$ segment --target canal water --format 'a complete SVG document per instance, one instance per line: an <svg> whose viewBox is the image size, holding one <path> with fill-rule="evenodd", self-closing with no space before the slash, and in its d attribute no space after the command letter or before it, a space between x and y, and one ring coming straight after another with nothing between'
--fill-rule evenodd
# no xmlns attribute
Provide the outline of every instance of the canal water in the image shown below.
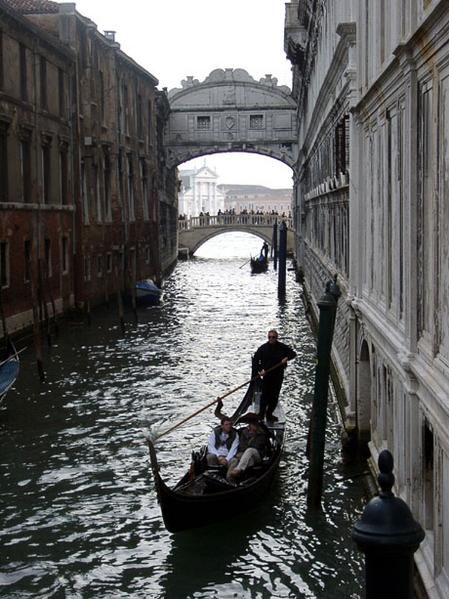
<svg viewBox="0 0 449 599"><path fill-rule="evenodd" d="M322 512L309 512L306 507L307 462L305 450L313 387L316 345L305 319L300 288L288 270L286 300L278 300L276 273L252 275L246 260L260 250L261 240L238 233L223 235L204 246L196 259L179 263L165 283L163 304L140 311L138 324L127 314L128 326L122 334L114 307L95 312L91 327L66 324L45 359L47 380L39 383L31 349L24 352L20 377L0 413L0 596L11 598L107 598L124 597L182 599L187 598L287 598L291 597L348 598L361 596L363 561L351 540L351 529L366 502L358 468L347 465L341 455L337 419L330 409L325 462L325 488ZM281 399L288 418L288 435L281 465L270 496L249 512L203 529L171 535L164 527L155 493L144 436L145 429L161 431L250 378L250 357L272 327L279 329L280 339L294 347L299 355L287 368ZM191 451L204 443L214 419L210 410L159 440L157 447L163 478L174 484L186 468ZM230 412L242 398L238 392L225 399L225 410Z"/></svg>

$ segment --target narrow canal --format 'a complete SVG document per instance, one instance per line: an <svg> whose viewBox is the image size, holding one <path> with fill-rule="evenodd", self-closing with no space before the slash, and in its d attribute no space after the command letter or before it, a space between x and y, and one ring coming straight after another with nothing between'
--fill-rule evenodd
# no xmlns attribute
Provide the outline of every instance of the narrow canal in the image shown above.
<svg viewBox="0 0 449 599"><path fill-rule="evenodd" d="M0 413L0 596L11 598L93 598L130 597L179 599L190 598L258 598L285 597L353 598L361 596L364 562L351 541L351 528L366 502L357 467L345 465L340 449L337 420L331 410L326 446L324 511L310 514L306 508L306 439L313 387L315 343L305 319L299 287L288 270L286 300L278 303L275 272L251 276L246 259L260 250L261 241L242 234L229 234L204 247L195 260L179 263L165 284L164 304L141 311L138 325L132 324L131 314L125 335L120 331L114 307L95 314L91 327L63 325L63 331L46 357L47 381L39 384L31 351L25 352L20 377ZM250 377L250 356L263 341L270 327L278 328L281 339L295 348L299 356L287 369L282 396L288 419L288 436L279 474L270 497L251 512L203 529L172 535L165 530L156 499L143 432L147 427L166 428ZM185 469L191 450L204 442L214 420L208 411L159 441L158 451L163 477L173 484ZM242 396L237 393L226 400L225 409L230 412Z"/></svg>

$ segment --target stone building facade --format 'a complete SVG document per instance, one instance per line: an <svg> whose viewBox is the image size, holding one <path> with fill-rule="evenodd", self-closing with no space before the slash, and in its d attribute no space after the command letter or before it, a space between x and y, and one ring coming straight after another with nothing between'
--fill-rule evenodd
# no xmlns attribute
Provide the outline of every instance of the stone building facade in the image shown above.
<svg viewBox="0 0 449 599"><path fill-rule="evenodd" d="M292 203L292 189L272 189L264 186L256 185L221 184L218 188L223 192L225 197L224 202L225 209L230 210L234 210L237 214L243 211L269 213L275 212L280 215L285 214L287 217L291 211Z"/></svg>
<svg viewBox="0 0 449 599"><path fill-rule="evenodd" d="M15 18L29 34L29 49L19 38L14 48L2 27L2 63L11 67L11 74L3 67L4 82L17 80L17 99L35 109L28 121L33 120L33 133L39 157L31 161L32 169L41 170L41 181L37 178L28 194L36 194L36 214L41 215L38 233L32 237L41 241L40 259L45 263L39 281L51 267L54 279L62 289L54 292L58 311L70 305L88 306L100 303L130 288L135 280L151 277L159 281L175 262L177 255L177 204L176 169L165 167L162 131L168 116L168 103L165 93L157 89L158 80L123 52L115 39L115 32L100 33L93 22L77 12L75 3L61 4L44 0L9 0L0 5L0 16L7 21ZM25 146L23 140L10 158L11 180L30 181L19 169ZM36 94L36 105L32 96L23 99L22 80L11 76L28 57L29 94ZM23 263L23 252L6 246L2 249L5 265L18 256ZM53 219L54 239L49 238L42 223L57 214L59 220ZM15 218L21 221L30 213L15 205L11 208ZM31 306L30 296L21 295L23 301ZM26 319L20 313L17 317L25 326ZM6 298L8 306L14 311L14 305ZM9 60L11 56L16 58L17 66ZM50 282L40 287L50 288ZM10 136L6 143L13 144Z"/></svg>
<svg viewBox="0 0 449 599"><path fill-rule="evenodd" d="M428 597L449 597L449 306L447 290L449 283L448 195L449 49L449 4L439 0L410 0L406 2L292 1L286 8L285 50L294 67L294 92L298 106L300 158L295 171L295 218L297 233L296 253L305 277L305 285L313 310L327 280L336 273L343 292L338 308L333 356L346 409L346 422L368 446L373 459L383 447L391 450L395 460L396 491L407 502L427 533L415 559Z"/></svg>

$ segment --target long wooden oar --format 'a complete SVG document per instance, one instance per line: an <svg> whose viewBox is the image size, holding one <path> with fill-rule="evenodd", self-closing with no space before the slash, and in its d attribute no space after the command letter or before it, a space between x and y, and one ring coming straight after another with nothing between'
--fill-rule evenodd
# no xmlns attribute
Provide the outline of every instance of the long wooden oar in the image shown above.
<svg viewBox="0 0 449 599"><path fill-rule="evenodd" d="M152 439L153 444L162 437L171 432L189 420L208 408L217 403L238 390L247 385L257 380L260 376L258 373L256 376L249 380L232 389L223 395L214 400L201 408L192 414L188 416L178 423L174 425L165 431L161 433ZM265 375L270 372L284 364L284 362L282 361L265 371Z"/></svg>
<svg viewBox="0 0 449 599"><path fill-rule="evenodd" d="M25 347L21 349L12 354L7 358L1 362L0 361L0 366L4 365L7 362L14 359L21 353L27 349L27 347Z"/></svg>

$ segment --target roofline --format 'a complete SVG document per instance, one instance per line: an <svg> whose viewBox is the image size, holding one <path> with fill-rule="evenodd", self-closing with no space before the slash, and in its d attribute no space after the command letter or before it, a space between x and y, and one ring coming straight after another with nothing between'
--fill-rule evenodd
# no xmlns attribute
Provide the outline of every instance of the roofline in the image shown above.
<svg viewBox="0 0 449 599"><path fill-rule="evenodd" d="M9 17L15 20L19 24L34 34L35 34L37 39L44 42L53 49L73 61L75 56L74 50L73 50L65 44L33 23L27 16L17 11L6 2L4 0L0 0L0 9ZM32 13L33 15L40 14L52 14L56 15L59 13Z"/></svg>

